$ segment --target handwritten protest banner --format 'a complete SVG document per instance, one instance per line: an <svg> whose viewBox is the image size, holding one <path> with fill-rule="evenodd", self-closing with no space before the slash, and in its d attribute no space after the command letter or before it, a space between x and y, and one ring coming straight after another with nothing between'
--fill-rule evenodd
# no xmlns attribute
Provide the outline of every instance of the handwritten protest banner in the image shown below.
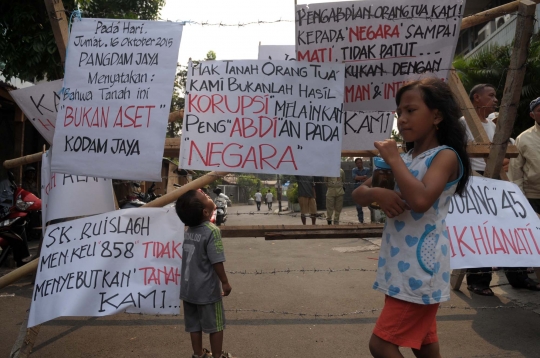
<svg viewBox="0 0 540 358"><path fill-rule="evenodd" d="M451 199L447 221L448 236L451 246L443 249L448 252L451 258L451 265L452 269L463 268L492 267L540 267L540 220L516 184L503 181L476 177L472 177L468 184L466 194L461 196L454 195Z"/></svg>
<svg viewBox="0 0 540 358"><path fill-rule="evenodd" d="M260 60L279 60L292 61L296 60L295 45L259 45L258 58Z"/></svg>
<svg viewBox="0 0 540 358"><path fill-rule="evenodd" d="M239 61L206 61L196 65L190 64L188 71L185 112L180 153L180 165L186 169L216 170L236 172L338 176L343 126L342 119L343 81L344 64L321 64L299 63L295 61L264 61L243 60Z"/></svg>
<svg viewBox="0 0 540 358"><path fill-rule="evenodd" d="M465 3L461 0L367 0L357 1L296 5L296 60L320 63L346 62L345 78L345 110L354 111L386 111L395 109L394 97L398 90L406 81L419 79L422 75L445 79L453 58Z"/></svg>
<svg viewBox="0 0 540 358"><path fill-rule="evenodd" d="M63 79L50 82L46 82L22 89L11 91L10 94L13 98L19 107L32 124L49 144L52 144L60 100L60 96L58 93L62 87Z"/></svg>
<svg viewBox="0 0 540 358"><path fill-rule="evenodd" d="M394 112L356 112L346 111L344 114L344 132L342 146L342 150L370 150L375 149L374 142L384 140L390 138L394 121Z"/></svg>
<svg viewBox="0 0 540 358"><path fill-rule="evenodd" d="M29 320L29 328L60 316L103 316L121 312L159 314L179 314L180 276L184 227L173 210L164 208L136 208L116 211L67 222L51 225L47 229L43 242L32 299Z"/></svg>
<svg viewBox="0 0 540 358"><path fill-rule="evenodd" d="M73 24L67 49L66 70L59 106L53 147L52 172L120 179L161 181L161 166L170 102L172 94L182 27L179 23L135 20L84 19Z"/></svg>
<svg viewBox="0 0 540 358"><path fill-rule="evenodd" d="M112 180L108 179L73 175L69 174L51 173L50 168L50 163L52 155L50 149L42 156L41 183L42 215L44 223L55 219L98 214L115 210L115 206L113 193Z"/></svg>

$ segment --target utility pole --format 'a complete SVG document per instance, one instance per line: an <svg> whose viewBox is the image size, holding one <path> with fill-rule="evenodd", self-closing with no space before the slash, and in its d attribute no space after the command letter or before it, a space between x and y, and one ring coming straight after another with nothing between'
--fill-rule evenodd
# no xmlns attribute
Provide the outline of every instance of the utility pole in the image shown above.
<svg viewBox="0 0 540 358"><path fill-rule="evenodd" d="M281 204L282 196L282 189L280 180L280 176L281 175L277 174L277 189L278 207L278 212L281 212L282 210L282 202Z"/></svg>

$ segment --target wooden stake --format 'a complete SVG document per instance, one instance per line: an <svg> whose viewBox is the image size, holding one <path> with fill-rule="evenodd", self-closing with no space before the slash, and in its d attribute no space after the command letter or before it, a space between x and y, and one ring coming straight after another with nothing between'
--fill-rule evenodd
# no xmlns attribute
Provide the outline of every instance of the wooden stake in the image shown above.
<svg viewBox="0 0 540 358"><path fill-rule="evenodd" d="M66 56L66 52L68 41L68 24L67 15L64 8L63 4L61 0L44 0L45 5L49 16L49 20L51 24L57 47L61 58L62 66L64 65Z"/></svg>
<svg viewBox="0 0 540 358"><path fill-rule="evenodd" d="M529 0L520 0L519 6L516 30L510 63L510 69L507 73L506 81L500 108L499 115L493 140L494 145L491 150L488 158L484 177L495 178L502 168L502 163L506 149L515 121L524 78L526 70L525 66L534 25L534 16L536 8L536 4Z"/></svg>
<svg viewBox="0 0 540 358"><path fill-rule="evenodd" d="M27 275L32 273L36 271L38 266L39 261L38 257L27 264L12 271L5 275L0 277L0 289L1 289L19 280Z"/></svg>
<svg viewBox="0 0 540 358"><path fill-rule="evenodd" d="M462 20L461 26L461 30L463 30L492 20L498 17L517 11L519 5L519 1L513 1L513 2L496 7L467 17ZM531 0L536 4L540 3L540 0Z"/></svg>
<svg viewBox="0 0 540 358"><path fill-rule="evenodd" d="M331 230L324 228L320 230L316 230L306 231L307 230L297 231L286 230L279 232L268 232L264 234L265 240L287 240L310 239L331 239L354 238L360 238L381 237L383 230L382 226L378 229L369 228L340 230Z"/></svg>
<svg viewBox="0 0 540 358"><path fill-rule="evenodd" d="M14 126L14 154L18 157L22 157L24 153L24 148L25 126L25 117L23 113L17 105L15 109ZM22 183L22 177L23 173L22 168L16 167L13 171L17 183Z"/></svg>
<svg viewBox="0 0 540 358"><path fill-rule="evenodd" d="M359 224L355 225L253 225L231 226L220 226L222 238L255 237L266 237L268 234L298 232L302 232L307 235L314 232L320 232L324 231L328 233L345 232L351 233L369 231L376 231L380 233L370 237L377 237L382 234L383 224ZM355 236L343 236L346 237L357 237Z"/></svg>
<svg viewBox="0 0 540 358"><path fill-rule="evenodd" d="M36 153L22 157L21 157L14 159L4 161L4 168L8 169L15 168L28 164L38 162L42 160L42 152L38 152L40 153Z"/></svg>

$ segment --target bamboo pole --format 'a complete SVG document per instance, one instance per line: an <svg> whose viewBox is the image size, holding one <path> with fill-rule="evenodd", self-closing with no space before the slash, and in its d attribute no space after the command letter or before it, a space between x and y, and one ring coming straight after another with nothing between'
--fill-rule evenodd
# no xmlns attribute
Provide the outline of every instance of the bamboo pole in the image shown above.
<svg viewBox="0 0 540 358"><path fill-rule="evenodd" d="M193 181L186 184L180 188L153 201L142 206L143 207L162 207L175 201L183 194L189 190L201 188L213 182L219 178L224 176L229 173L223 172L211 172ZM0 289L9 285L17 281L23 277L35 271L38 266L39 259L35 259L29 263L1 277L0 278Z"/></svg>
<svg viewBox="0 0 540 358"><path fill-rule="evenodd" d="M21 267L16 269L1 277L0 278L0 289L1 289L17 281L23 277L29 274L33 273L37 270L39 259L37 258Z"/></svg>
<svg viewBox="0 0 540 358"><path fill-rule="evenodd" d="M47 11L52 29L61 59L62 65L64 65L66 57L66 50L68 43L68 24L67 15L64 8L62 1L54 0L46 0L44 1Z"/></svg>
<svg viewBox="0 0 540 358"><path fill-rule="evenodd" d="M36 153L29 155L9 160L4 161L3 165L5 169L10 169L19 167L24 165L41 161L42 157L41 156L42 153ZM170 123L183 118L184 112L183 108L181 110L169 113L168 122Z"/></svg>
<svg viewBox="0 0 540 358"><path fill-rule="evenodd" d="M189 190L193 190L201 188L215 181L219 178L224 176L228 174L227 172L215 172L213 171L193 181L188 183L177 189L173 191L142 206L143 207L162 207L175 201L182 195Z"/></svg>
<svg viewBox="0 0 540 358"><path fill-rule="evenodd" d="M9 169L16 168L24 165L41 161L43 152L38 152L40 153L36 153L29 155L13 159L4 161L4 168Z"/></svg>
<svg viewBox="0 0 540 358"><path fill-rule="evenodd" d="M462 30L484 23L506 14L516 12L518 9L519 4L519 0L510 3L493 8L473 15L467 17L462 20L461 29ZM531 0L536 4L540 3L540 0Z"/></svg>

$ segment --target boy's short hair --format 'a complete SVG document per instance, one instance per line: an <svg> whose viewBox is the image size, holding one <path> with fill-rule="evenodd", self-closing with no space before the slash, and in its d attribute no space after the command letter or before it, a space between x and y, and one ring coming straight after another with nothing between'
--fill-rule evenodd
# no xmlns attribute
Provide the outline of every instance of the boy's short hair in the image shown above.
<svg viewBox="0 0 540 358"><path fill-rule="evenodd" d="M202 221L204 206L202 202L196 197L197 191L195 190L189 190L177 199L176 204L175 210L177 214L180 219L185 225L190 227L199 225Z"/></svg>
<svg viewBox="0 0 540 358"><path fill-rule="evenodd" d="M356 158L354 162L355 164L359 161L363 161L362 158L358 157L360 158Z"/></svg>

